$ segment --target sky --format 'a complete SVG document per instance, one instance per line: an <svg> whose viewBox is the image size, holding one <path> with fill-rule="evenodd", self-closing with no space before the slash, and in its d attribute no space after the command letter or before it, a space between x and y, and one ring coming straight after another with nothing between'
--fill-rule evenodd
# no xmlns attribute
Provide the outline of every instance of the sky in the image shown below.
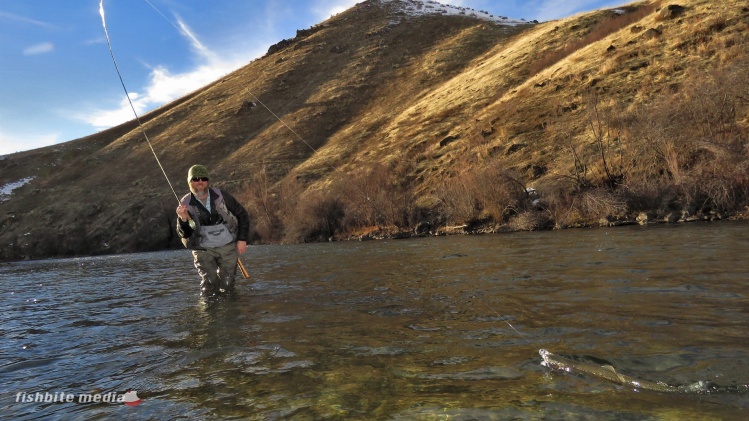
<svg viewBox="0 0 749 421"><path fill-rule="evenodd" d="M294 38L297 29L306 29L354 6L359 0L102 0L19 0L0 0L0 156L16 152L48 146L93 134L132 119L208 84L264 55L270 46L283 39ZM439 3L471 8L514 19L547 21L598 9L630 3L625 0L444 0ZM117 65L135 111L131 108L110 54L100 13L100 3L103 7L106 26Z"/></svg>

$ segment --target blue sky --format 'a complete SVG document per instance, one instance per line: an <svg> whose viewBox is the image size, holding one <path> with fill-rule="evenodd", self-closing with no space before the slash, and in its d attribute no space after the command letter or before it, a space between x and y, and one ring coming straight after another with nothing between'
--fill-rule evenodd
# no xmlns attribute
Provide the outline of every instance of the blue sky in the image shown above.
<svg viewBox="0 0 749 421"><path fill-rule="evenodd" d="M99 12L99 0L0 0L0 155L51 145L92 134L134 118L109 54ZM305 29L355 5L356 0L103 0L108 30L116 60L138 116L207 84L263 55L272 44L295 35L297 29ZM626 4L625 0L444 0L439 3L468 7L515 19L546 21L596 9Z"/></svg>

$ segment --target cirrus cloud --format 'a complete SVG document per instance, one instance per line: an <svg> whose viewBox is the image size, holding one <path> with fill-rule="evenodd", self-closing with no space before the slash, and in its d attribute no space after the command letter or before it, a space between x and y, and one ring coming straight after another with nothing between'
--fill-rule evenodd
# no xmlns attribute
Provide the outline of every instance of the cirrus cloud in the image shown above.
<svg viewBox="0 0 749 421"><path fill-rule="evenodd" d="M50 42L45 42L26 47L23 51L23 55L27 56L43 54L48 53L54 51L54 44Z"/></svg>
<svg viewBox="0 0 749 421"><path fill-rule="evenodd" d="M177 99L205 86L231 72L248 63L252 55L259 56L263 50L252 51L245 55L232 55L232 58L224 58L228 56L216 52L205 46L188 26L177 16L178 29L180 33L188 42L199 64L184 72L172 72L166 66L158 65L150 67L149 83L138 92L128 92L130 98L123 98L116 109L96 109L77 114L76 118L89 124L98 130L109 128L136 118L133 111L139 116L145 112Z"/></svg>

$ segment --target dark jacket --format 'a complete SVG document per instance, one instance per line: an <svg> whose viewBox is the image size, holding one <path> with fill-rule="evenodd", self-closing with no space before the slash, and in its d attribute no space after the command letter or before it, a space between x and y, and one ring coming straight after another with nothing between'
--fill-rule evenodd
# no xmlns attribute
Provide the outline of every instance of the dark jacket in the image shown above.
<svg viewBox="0 0 749 421"><path fill-rule="evenodd" d="M181 203L188 207L188 212L196 224L196 229L191 228L189 222L183 222L178 217L177 226L177 233L183 240L183 244L189 249L200 249L199 227L215 225L226 223L234 235L236 241L247 241L249 236L249 215L242 205L231 195L223 190L210 187L211 212L209 213L205 206L190 192L182 198Z"/></svg>

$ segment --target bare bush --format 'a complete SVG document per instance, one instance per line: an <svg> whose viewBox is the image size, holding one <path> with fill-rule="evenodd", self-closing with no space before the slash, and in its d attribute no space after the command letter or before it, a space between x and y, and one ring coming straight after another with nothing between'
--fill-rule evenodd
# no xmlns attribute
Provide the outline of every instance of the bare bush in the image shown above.
<svg viewBox="0 0 749 421"><path fill-rule="evenodd" d="M336 180L332 189L341 192L340 196L344 207L345 213L344 226L353 229L372 226L381 227L385 226L402 228L408 226L409 218L413 208L413 194L409 186L402 184L404 181L388 170L385 165L380 164L371 168L362 170L353 175L344 175Z"/></svg>
<svg viewBox="0 0 749 421"><path fill-rule="evenodd" d="M300 197L304 191L304 186L297 180L296 176L292 173L279 183L278 190L278 217L282 223L281 231L276 234L280 239L286 237L287 241L291 241L292 236L289 232L294 230L288 229L296 218Z"/></svg>
<svg viewBox="0 0 749 421"><path fill-rule="evenodd" d="M513 217L509 220L508 225L513 231L531 231L548 228L550 221L547 213L534 210L527 210L529 211L524 211Z"/></svg>
<svg viewBox="0 0 749 421"><path fill-rule="evenodd" d="M492 220L498 222L504 222L511 216L523 210L528 204L528 196L524 184L518 175L502 168L495 163L471 169L447 181L442 185L438 195L441 201L444 218L448 223L469 224L482 220Z"/></svg>
<svg viewBox="0 0 749 421"><path fill-rule="evenodd" d="M576 225L582 223L583 221L576 202L576 195L568 189L564 180L560 179L545 186L544 191L544 204L550 219L557 228L564 228Z"/></svg>
<svg viewBox="0 0 749 421"><path fill-rule="evenodd" d="M618 120L614 118L615 111L614 106L603 109L599 108L599 99L595 94L588 99L588 123L594 139L594 143L600 159L600 166L603 170L604 176L601 183L608 189L615 189L625 176L623 165L623 149L621 145L621 128L619 127Z"/></svg>
<svg viewBox="0 0 749 421"><path fill-rule="evenodd" d="M621 193L628 205L628 207L632 212L649 211L655 211L659 213L670 211L678 210L678 192L671 180L664 177L651 176L653 177L629 177L626 184L622 186Z"/></svg>
<svg viewBox="0 0 749 421"><path fill-rule="evenodd" d="M618 219L625 217L627 213L628 209L626 201L622 197L607 189L600 188L587 191L582 194L579 199L579 208L583 216L588 220L595 220L608 217Z"/></svg>
<svg viewBox="0 0 749 421"><path fill-rule="evenodd" d="M528 205L528 195L524 184L519 176L494 164L479 169L473 172L472 176L480 209L486 215L498 222L506 221L511 216L519 212Z"/></svg>
<svg viewBox="0 0 749 421"><path fill-rule="evenodd" d="M248 211L255 235L259 237L260 241L269 242L277 239L278 234L281 230L281 221L279 218L279 206L278 195L273 192L273 186L269 178L264 164L260 171L255 172L249 182L245 183L243 192L237 197L245 204Z"/></svg>
<svg viewBox="0 0 749 421"><path fill-rule="evenodd" d="M701 192L705 198L708 205L702 207L700 210L704 212L713 211L717 211L721 212L739 209L741 204L747 203L747 189L749 186L745 177L741 180L732 174L728 174L728 176L722 177L711 177L704 183L700 184L701 188ZM748 170L745 165L744 171Z"/></svg>
<svg viewBox="0 0 749 421"><path fill-rule="evenodd" d="M560 178L544 187L543 203L548 220L558 228L564 228L573 226L586 225L603 218L610 219L625 219L629 211L629 207L625 194L602 187L573 191L567 187L568 180Z"/></svg>
<svg viewBox="0 0 749 421"><path fill-rule="evenodd" d="M477 198L471 183L466 175L461 175L445 180L438 188L436 194L440 203L440 211L444 220L449 224L460 224L469 223L478 220L480 212Z"/></svg>
<svg viewBox="0 0 749 421"><path fill-rule="evenodd" d="M321 190L308 190L301 195L293 211L293 216L285 221L285 239L289 242L317 242L330 240L340 228L344 213L342 204L338 199Z"/></svg>
<svg viewBox="0 0 749 421"><path fill-rule="evenodd" d="M748 184L746 170L749 165L746 128L740 124L739 117L747 111L741 96L743 87L747 81L745 67L739 65L740 69L731 68L706 74L694 75L685 82L693 88L680 93L664 95L648 106L634 110L627 122L626 133L629 142L640 150L638 169L628 176L627 185L630 192L644 192L649 189L652 195L665 196L646 200L640 195L640 201L655 203L672 207L676 201L686 210L700 211L716 209L723 211L737 210L746 205ZM657 189L648 186L647 179L654 180L663 188Z"/></svg>

